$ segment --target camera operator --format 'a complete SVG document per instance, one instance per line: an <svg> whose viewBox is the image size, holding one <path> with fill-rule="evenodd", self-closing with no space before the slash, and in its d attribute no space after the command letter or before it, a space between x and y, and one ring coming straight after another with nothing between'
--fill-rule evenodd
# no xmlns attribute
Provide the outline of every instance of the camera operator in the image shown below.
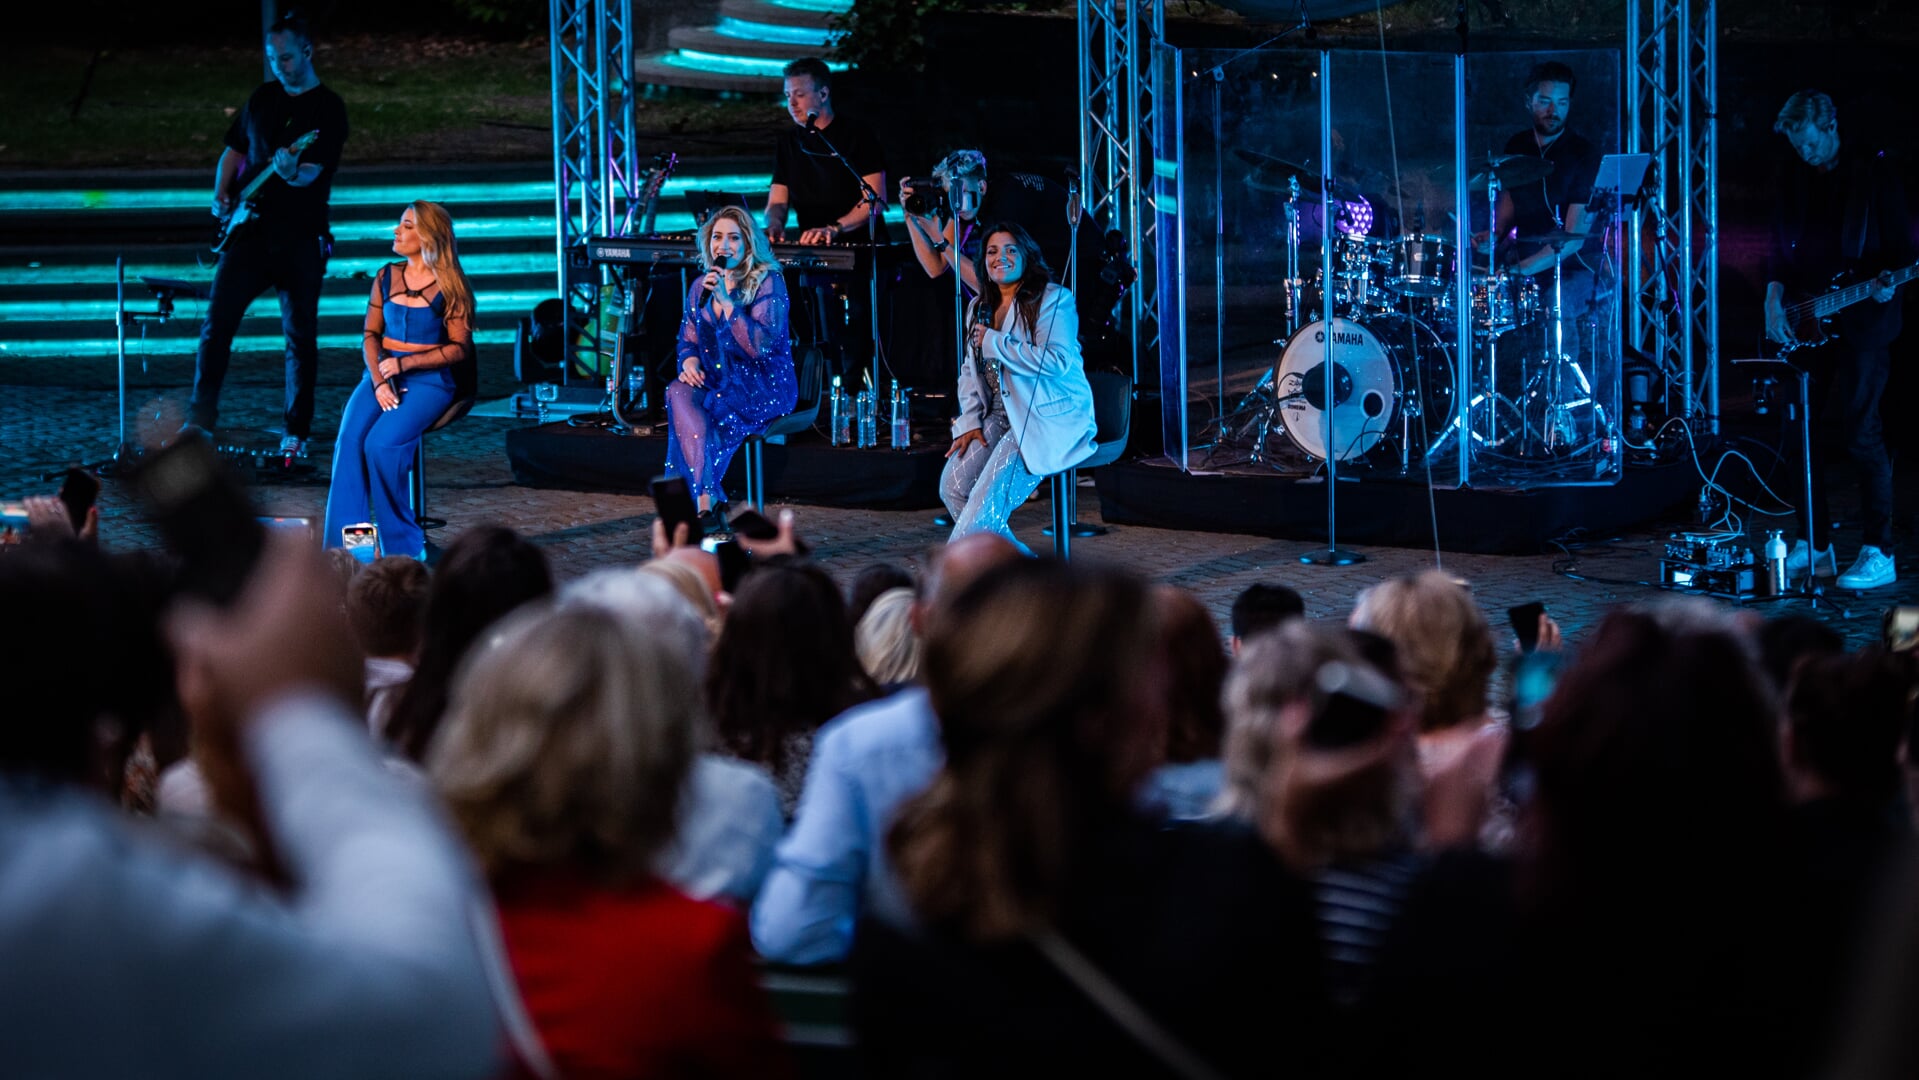
<svg viewBox="0 0 1919 1080"><path fill-rule="evenodd" d="M899 191L915 255L928 276L937 280L957 264L963 285L973 294L980 292L973 265L982 238L978 227L985 221L1010 221L1020 224L1033 236L1048 266L1065 269L1074 241L1066 210L1071 197L1066 185L1034 174L1009 173L1000 181L989 183L986 156L979 150L961 149L948 154L933 170L932 178L903 178ZM1080 223L1078 241L1080 274L1098 272L1097 228L1081 206L1076 214Z"/></svg>

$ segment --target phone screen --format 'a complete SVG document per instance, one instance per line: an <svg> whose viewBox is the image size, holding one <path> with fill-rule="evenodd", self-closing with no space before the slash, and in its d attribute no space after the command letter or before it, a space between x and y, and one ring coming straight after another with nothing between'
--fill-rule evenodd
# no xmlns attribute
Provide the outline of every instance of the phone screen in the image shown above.
<svg viewBox="0 0 1919 1080"><path fill-rule="evenodd" d="M59 494L75 530L82 529L89 511L95 505L100 489L100 482L92 473L77 467L67 469Z"/></svg>
<svg viewBox="0 0 1919 1080"><path fill-rule="evenodd" d="M378 547L378 527L372 523L359 523L342 526L342 547L358 560L364 563L370 563L376 560Z"/></svg>

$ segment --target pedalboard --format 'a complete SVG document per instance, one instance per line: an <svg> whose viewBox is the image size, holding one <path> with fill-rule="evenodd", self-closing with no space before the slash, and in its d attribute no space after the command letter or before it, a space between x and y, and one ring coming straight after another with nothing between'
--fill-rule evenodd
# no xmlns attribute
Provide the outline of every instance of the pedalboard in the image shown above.
<svg viewBox="0 0 1919 1080"><path fill-rule="evenodd" d="M1751 551L1740 534L1717 532L1683 532L1670 534L1663 545L1658 583L1668 588L1693 590L1724 598L1747 599L1756 596L1757 568Z"/></svg>

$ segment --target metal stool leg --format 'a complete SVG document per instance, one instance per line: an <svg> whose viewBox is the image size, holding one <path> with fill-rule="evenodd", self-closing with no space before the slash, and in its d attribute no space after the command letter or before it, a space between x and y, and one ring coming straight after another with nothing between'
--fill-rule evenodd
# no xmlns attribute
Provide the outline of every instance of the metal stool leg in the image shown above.
<svg viewBox="0 0 1919 1080"><path fill-rule="evenodd" d="M1077 471L1072 469L1067 486L1067 523L1074 537L1085 538L1105 535L1110 531L1107 527L1100 525L1089 525L1080 522L1077 516ZM1049 525L1043 529L1043 535L1053 536L1057 525ZM1055 510L1055 521L1059 520Z"/></svg>
<svg viewBox="0 0 1919 1080"><path fill-rule="evenodd" d="M1052 525L1049 531L1053 537L1055 555L1064 562L1070 560L1071 539L1073 532L1071 525L1070 492L1073 485L1074 470L1069 469L1051 476L1052 492Z"/></svg>
<svg viewBox="0 0 1919 1080"><path fill-rule="evenodd" d="M756 513L764 515L764 482L763 439L757 435L747 440L747 501Z"/></svg>
<svg viewBox="0 0 1919 1080"><path fill-rule="evenodd" d="M423 530L443 528L447 523L446 519L427 516L424 512L425 504L424 455L424 437L416 446L412 469L409 476L408 492L409 504L417 525Z"/></svg>

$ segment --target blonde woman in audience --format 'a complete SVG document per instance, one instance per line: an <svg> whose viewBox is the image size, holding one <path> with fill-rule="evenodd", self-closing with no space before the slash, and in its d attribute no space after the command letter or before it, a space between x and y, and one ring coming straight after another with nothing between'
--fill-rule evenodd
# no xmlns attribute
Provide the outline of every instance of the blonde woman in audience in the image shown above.
<svg viewBox="0 0 1919 1080"><path fill-rule="evenodd" d="M785 1076L788 1066L772 1012L756 979L743 915L722 905L692 899L656 874L655 860L674 835L681 791L694 756L700 697L697 674L668 634L645 634L609 610L537 608L510 616L463 665L429 762L429 774L492 883L509 961L540 1041L563 1076Z"/></svg>
<svg viewBox="0 0 1919 1080"><path fill-rule="evenodd" d="M685 599L706 628L708 646L718 634L722 618L722 612L706 576L693 564L682 559L658 558L641 565L637 572L663 580Z"/></svg>
<svg viewBox="0 0 1919 1080"><path fill-rule="evenodd" d="M1454 790L1461 786L1480 789L1490 802L1498 763L1502 758L1507 737L1505 724L1488 709L1488 687L1498 661L1491 629L1469 590L1444 573L1430 569L1417 575L1392 578L1374 585L1360 595L1350 619L1352 628L1376 633L1396 646L1399 674L1420 700L1418 746L1420 768L1427 781ZM1430 822L1440 832L1452 832L1452 823Z"/></svg>
<svg viewBox="0 0 1919 1080"><path fill-rule="evenodd" d="M861 664L874 683L884 691L913 681L917 678L920 658L920 640L913 623L914 590L906 587L896 587L881 593L868 607L855 628L855 649Z"/></svg>

